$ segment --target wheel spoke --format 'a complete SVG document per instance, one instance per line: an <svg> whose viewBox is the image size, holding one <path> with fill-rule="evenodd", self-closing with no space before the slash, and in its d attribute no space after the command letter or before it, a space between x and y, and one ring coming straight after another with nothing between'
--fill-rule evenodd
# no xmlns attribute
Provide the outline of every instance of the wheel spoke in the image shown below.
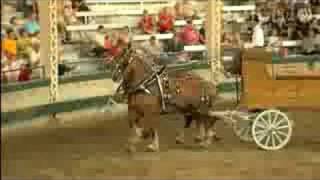
<svg viewBox="0 0 320 180"><path fill-rule="evenodd" d="M271 135L267 135L267 140L266 138L265 146L269 146L270 136Z"/></svg>
<svg viewBox="0 0 320 180"><path fill-rule="evenodd" d="M268 119L269 127L272 123L272 113L269 113L268 115Z"/></svg>
<svg viewBox="0 0 320 180"><path fill-rule="evenodd" d="M244 133L245 136L250 138L250 132L251 128L247 127L245 130L245 135Z"/></svg>
<svg viewBox="0 0 320 180"><path fill-rule="evenodd" d="M276 146L275 142L276 144L275 140L274 135L272 132L271 137L272 147L275 147Z"/></svg>
<svg viewBox="0 0 320 180"><path fill-rule="evenodd" d="M282 118L275 124L275 127L277 127L283 122L285 122L285 120L286 119Z"/></svg>
<svg viewBox="0 0 320 180"><path fill-rule="evenodd" d="M282 131L277 131L276 133L281 135L287 137L287 133L286 133Z"/></svg>
<svg viewBox="0 0 320 180"><path fill-rule="evenodd" d="M264 129L267 127L262 124L263 123L259 124L257 122L256 127L258 127Z"/></svg>
<svg viewBox="0 0 320 180"><path fill-rule="evenodd" d="M276 127L277 130L284 129L288 129L289 127L287 124L282 126Z"/></svg>
<svg viewBox="0 0 320 180"><path fill-rule="evenodd" d="M273 120L272 119L272 124L275 122L277 122L279 115L279 113L276 113L276 114Z"/></svg>
<svg viewBox="0 0 320 180"><path fill-rule="evenodd" d="M257 132L256 134L258 141L261 142L267 135L267 133L265 131L263 134L261 133L263 135L259 136L258 137ZM260 133L259 132L259 134L260 134Z"/></svg>
<svg viewBox="0 0 320 180"><path fill-rule="evenodd" d="M263 122L265 126L265 127L269 126L268 122L265 120L263 116L261 116L261 122Z"/></svg>
<svg viewBox="0 0 320 180"><path fill-rule="evenodd" d="M281 137L276 133L274 135L279 143L283 142L282 141Z"/></svg>

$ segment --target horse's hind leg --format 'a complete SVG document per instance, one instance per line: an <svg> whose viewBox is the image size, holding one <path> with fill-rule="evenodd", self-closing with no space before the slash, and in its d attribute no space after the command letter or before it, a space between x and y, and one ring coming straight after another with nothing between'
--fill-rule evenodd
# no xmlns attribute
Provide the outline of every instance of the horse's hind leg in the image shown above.
<svg viewBox="0 0 320 180"><path fill-rule="evenodd" d="M211 145L213 140L217 140L216 141L220 140L219 136L218 138L215 131L215 125L218 119L219 118L213 118L211 119L207 119L207 121L205 123L205 138L204 142L206 146L207 146Z"/></svg>

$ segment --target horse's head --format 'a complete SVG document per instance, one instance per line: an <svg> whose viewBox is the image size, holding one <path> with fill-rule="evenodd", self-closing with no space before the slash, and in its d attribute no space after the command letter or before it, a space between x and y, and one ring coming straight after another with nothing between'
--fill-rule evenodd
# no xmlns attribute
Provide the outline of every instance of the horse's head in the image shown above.
<svg viewBox="0 0 320 180"><path fill-rule="evenodd" d="M123 80L123 75L127 68L128 68L129 62L130 62L132 58L132 54L133 50L130 48L126 48L122 53L122 54L117 57L116 58L113 62L114 62L113 66L112 75L112 80L115 82L119 82L122 78Z"/></svg>

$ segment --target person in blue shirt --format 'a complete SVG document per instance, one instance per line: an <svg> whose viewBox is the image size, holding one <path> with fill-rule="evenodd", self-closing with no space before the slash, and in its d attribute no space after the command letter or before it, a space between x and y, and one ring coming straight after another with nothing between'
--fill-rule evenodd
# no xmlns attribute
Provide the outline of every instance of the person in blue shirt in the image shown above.
<svg viewBox="0 0 320 180"><path fill-rule="evenodd" d="M27 22L25 23L24 28L28 34L32 35L40 31L40 26L38 22L36 21L36 17L35 13L30 13L32 14L29 14Z"/></svg>

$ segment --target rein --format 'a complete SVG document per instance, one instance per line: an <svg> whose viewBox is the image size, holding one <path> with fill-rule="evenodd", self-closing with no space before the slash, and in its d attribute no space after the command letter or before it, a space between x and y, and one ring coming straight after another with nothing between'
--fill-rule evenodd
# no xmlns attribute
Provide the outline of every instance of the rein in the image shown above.
<svg viewBox="0 0 320 180"><path fill-rule="evenodd" d="M164 95L164 91L162 85L162 81L160 77L163 73L166 68L166 66L161 67L160 70L156 70L142 59L140 57L130 54L130 58L128 62L128 64L125 71L126 71L128 67L134 60L138 61L142 64L145 71L148 71L152 73L151 75L149 74L133 87L128 87L127 90L124 90L124 86L125 81L123 80L120 84L116 91L118 94L121 89L122 88L126 93L127 94L134 93L140 90L141 90L147 94L150 95L153 93L148 89L149 85L150 87L155 81L159 90L162 102L162 106L163 110L165 110Z"/></svg>

